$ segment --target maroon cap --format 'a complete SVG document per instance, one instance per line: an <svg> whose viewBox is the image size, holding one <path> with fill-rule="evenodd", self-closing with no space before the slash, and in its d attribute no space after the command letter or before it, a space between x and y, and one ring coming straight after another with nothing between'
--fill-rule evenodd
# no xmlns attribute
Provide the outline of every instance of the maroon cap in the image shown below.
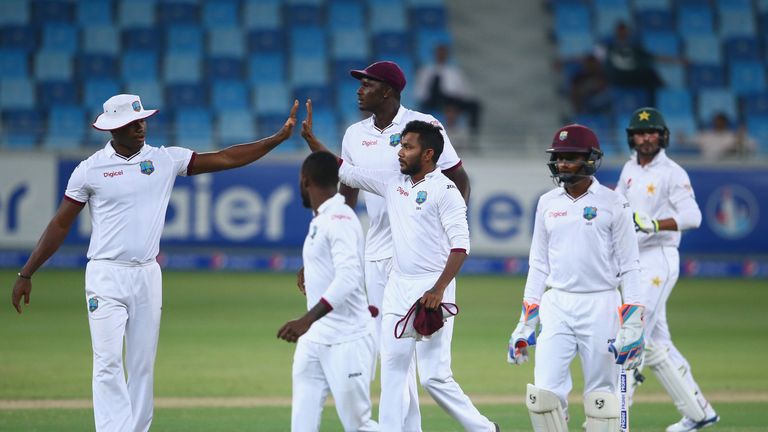
<svg viewBox="0 0 768 432"><path fill-rule="evenodd" d="M401 69L396 63L389 61L381 61L372 64L363 70L351 70L350 75L359 80L363 78L368 78L387 83L394 89L401 93L406 84L406 79Z"/></svg>
<svg viewBox="0 0 768 432"><path fill-rule="evenodd" d="M600 149L600 145L597 137L591 129L582 125L577 124L573 124L560 128L554 135L551 148L547 150L548 153L561 152L588 153L593 149Z"/></svg>

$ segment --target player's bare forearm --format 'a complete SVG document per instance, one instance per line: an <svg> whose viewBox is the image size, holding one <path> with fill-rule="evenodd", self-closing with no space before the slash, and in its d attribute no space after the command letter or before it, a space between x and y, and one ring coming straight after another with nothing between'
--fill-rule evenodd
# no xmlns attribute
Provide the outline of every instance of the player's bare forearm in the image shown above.
<svg viewBox="0 0 768 432"><path fill-rule="evenodd" d="M194 161L194 163L188 170L187 175L193 175L226 170L241 167L251 163L261 158L283 142L290 138L296 123L296 114L299 105L297 100L295 100L288 118L283 126L279 131L272 135L253 142L234 145L220 151L203 153L198 154Z"/></svg>
<svg viewBox="0 0 768 432"><path fill-rule="evenodd" d="M290 342L296 342L298 338L307 332L313 323L321 318L331 311L331 309L326 302L320 301L311 309L299 319L287 322L278 332L277 337Z"/></svg>
<svg viewBox="0 0 768 432"><path fill-rule="evenodd" d="M357 204L359 193L359 189L350 187L342 182L339 187L339 193L345 197L345 203L352 208L355 208Z"/></svg>
<svg viewBox="0 0 768 432"><path fill-rule="evenodd" d="M665 219L661 219L657 220L659 228L657 229L660 231L678 231L678 226L676 220L673 218L669 218Z"/></svg>
<svg viewBox="0 0 768 432"><path fill-rule="evenodd" d="M421 300L422 304L429 309L436 309L442 301L444 291L450 283L456 276L462 267L467 255L464 251L451 251L443 271L433 287L424 294Z"/></svg>
<svg viewBox="0 0 768 432"><path fill-rule="evenodd" d="M460 192L465 201L465 203L469 203L470 193L471 192L470 181L467 173L463 166L459 166L459 167L449 171L444 171L444 174L452 181L453 181L457 188Z"/></svg>

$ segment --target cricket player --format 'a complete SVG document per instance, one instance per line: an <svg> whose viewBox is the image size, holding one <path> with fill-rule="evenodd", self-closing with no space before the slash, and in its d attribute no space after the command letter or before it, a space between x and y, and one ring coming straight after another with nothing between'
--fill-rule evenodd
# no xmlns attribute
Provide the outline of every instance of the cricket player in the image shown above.
<svg viewBox="0 0 768 432"><path fill-rule="evenodd" d="M469 252L469 236L465 203L455 184L437 169L437 163L443 148L443 137L438 126L417 120L407 123L401 133L399 155L400 171L361 168L342 160L339 175L342 183L376 194L384 198L394 246L393 268L384 292L381 340L381 394L379 422L382 430L396 432L406 430L402 400L406 385L409 367L415 352L420 381L436 402L468 431L495 431L499 428L478 411L453 378L450 366L453 320L449 320L427 340L399 339L394 336L395 325L417 300L428 309L437 309L441 302L455 302L455 277ZM324 147L318 140L307 140L312 151L325 151ZM310 110L302 129L311 128Z"/></svg>
<svg viewBox="0 0 768 432"><path fill-rule="evenodd" d="M112 97L103 104L104 111L93 124L94 128L111 132L112 138L103 148L79 164L71 175L61 204L29 258L18 274L12 293L12 302L18 313L22 313L21 299L28 305L32 288L31 277L61 245L80 211L88 204L92 227L85 278L85 305L88 311L93 353L93 400L96 431L149 431L153 415L153 375L162 307L162 288L161 271L156 259L172 187L177 176L201 174L240 167L257 160L291 136L296 120L298 101L294 102L285 124L275 135L250 143L233 146L220 151L199 154L181 147L152 147L145 142L148 130L146 119L158 111L145 109L138 95L121 94Z"/></svg>
<svg viewBox="0 0 768 432"><path fill-rule="evenodd" d="M382 61L372 64L363 70L354 70L349 73L360 82L357 97L359 109L365 112L371 112L372 116L350 126L345 132L342 143L342 158L350 164L364 168L397 171L399 167L397 155L400 149L401 132L406 124L414 119L440 125L433 116L408 109L400 104L400 97L406 86L405 76L397 63ZM385 285L392 268L393 245L386 205L383 198L375 194L362 191L367 213L370 222L366 238L364 271L369 303L381 311ZM441 130L444 142L444 149L437 163L438 168L454 183L467 202L470 192L469 178L445 131ZM408 393L404 395L406 431L417 432L421 430L421 425L415 372L412 366L408 382ZM355 208L360 190L341 183L340 193L346 197L347 204ZM380 339L382 315L378 314L376 322L377 351Z"/></svg>
<svg viewBox="0 0 768 432"><path fill-rule="evenodd" d="M698 228L702 219L688 175L683 168L668 157L665 150L669 144L669 131L662 114L654 108L646 107L635 110L626 129L629 147L633 152L632 158L624 164L616 190L628 200L634 212L634 220L640 254L641 276L641 295L646 308L646 351L643 365L650 367L669 394L683 417L680 421L668 427L666 432L681 432L694 431L714 424L719 421L719 417L701 392L692 375L689 364L672 342L666 315L666 303L679 276L679 256L678 249L681 238L681 231ZM630 384L628 392L633 392L636 386Z"/></svg>
<svg viewBox="0 0 768 432"><path fill-rule="evenodd" d="M302 253L305 275L305 290L308 312L299 319L287 322L278 332L278 337L290 342L297 342L293 365L293 393L291 426L292 432L319 431L323 406L329 391L333 395L337 412L345 431L378 431L379 427L371 418L370 384L376 352L373 331L374 321L370 314L364 286L363 269L363 234L361 225L353 210L345 204L344 197L337 192L338 179L338 162L335 156L325 151L309 154L302 165L300 179L300 190L304 206L313 210L315 216L310 224Z"/></svg>
<svg viewBox="0 0 768 432"><path fill-rule="evenodd" d="M590 129L580 125L569 125L558 130L553 139L548 166L554 179L560 186L543 195L537 205L529 261L530 267L525 287L522 312L519 323L509 339L508 362L519 365L528 359L527 347L537 343L534 385L528 384L526 402L534 429L538 432L559 432L567 430L567 396L573 387L569 366L576 354L580 356L584 377L584 403L587 432L619 430L619 407L617 385L621 364L631 370L641 362L643 343L643 308L640 295L638 250L630 208L624 197L599 183L593 176L600 164L602 155L597 137ZM539 322L542 329L537 339L535 332ZM620 284L623 289L624 305L618 288Z"/></svg>

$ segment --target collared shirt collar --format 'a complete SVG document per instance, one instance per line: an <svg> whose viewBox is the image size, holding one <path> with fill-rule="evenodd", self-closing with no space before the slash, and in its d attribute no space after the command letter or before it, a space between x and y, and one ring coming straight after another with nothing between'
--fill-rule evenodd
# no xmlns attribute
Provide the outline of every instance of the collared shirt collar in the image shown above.
<svg viewBox="0 0 768 432"><path fill-rule="evenodd" d="M389 128L394 125L399 125L402 121L405 114L406 108L400 104L398 111L393 119L389 125L379 132L383 132ZM378 130L379 130L375 125L375 115L371 115L369 118L372 126Z"/></svg>
<svg viewBox="0 0 768 432"><path fill-rule="evenodd" d="M106 152L108 157L116 156L126 160L130 160L140 154L144 152L148 147L145 141L139 151L132 155L128 157L123 156L118 154L114 148L112 144L112 140L109 140L106 144L104 149Z"/></svg>
<svg viewBox="0 0 768 432"><path fill-rule="evenodd" d="M317 215L321 214L332 208L344 203L345 199L343 195L337 193L325 201L319 206L316 212Z"/></svg>
<svg viewBox="0 0 768 432"><path fill-rule="evenodd" d="M664 148L661 148L658 154L652 159L650 163L644 167L651 167L662 163L667 161L668 157ZM638 160L636 151L631 154L631 159L634 164L638 166L641 166Z"/></svg>
<svg viewBox="0 0 768 432"><path fill-rule="evenodd" d="M596 188L600 185L600 184L596 177L595 176L591 176L592 182L583 196L587 194L588 193L595 193ZM563 185L561 185L559 189L560 196L561 195L567 195L567 191Z"/></svg>

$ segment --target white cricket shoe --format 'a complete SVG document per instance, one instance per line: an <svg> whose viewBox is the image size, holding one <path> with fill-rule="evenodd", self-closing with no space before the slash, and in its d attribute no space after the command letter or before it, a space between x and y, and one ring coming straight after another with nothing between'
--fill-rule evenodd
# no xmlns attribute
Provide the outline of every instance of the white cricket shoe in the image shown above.
<svg viewBox="0 0 768 432"><path fill-rule="evenodd" d="M716 414L712 416L699 422L694 421L687 417L683 417L680 421L667 427L665 432L687 432L696 431L713 425L719 421L720 417Z"/></svg>

